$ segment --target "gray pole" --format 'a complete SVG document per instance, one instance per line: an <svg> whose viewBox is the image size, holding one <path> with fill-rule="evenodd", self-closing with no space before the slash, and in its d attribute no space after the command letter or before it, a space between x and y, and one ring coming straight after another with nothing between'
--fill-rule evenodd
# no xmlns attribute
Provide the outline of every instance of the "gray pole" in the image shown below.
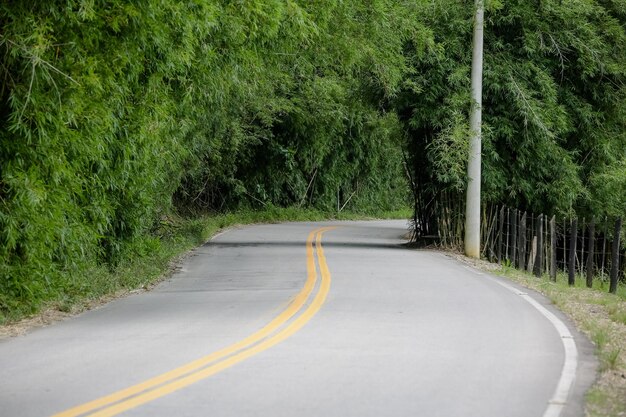
<svg viewBox="0 0 626 417"><path fill-rule="evenodd" d="M465 255L474 258L480 258L480 217L481 173L481 117L482 95L483 50L484 0L475 0L475 13L471 81L472 109L471 107L470 124L471 135L470 142L470 151L468 163L468 180L466 200L465 249Z"/></svg>

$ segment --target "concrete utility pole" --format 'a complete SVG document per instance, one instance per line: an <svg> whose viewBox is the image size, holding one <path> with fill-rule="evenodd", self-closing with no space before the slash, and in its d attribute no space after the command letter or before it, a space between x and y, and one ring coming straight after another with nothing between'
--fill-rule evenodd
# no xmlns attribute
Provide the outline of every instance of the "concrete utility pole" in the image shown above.
<svg viewBox="0 0 626 417"><path fill-rule="evenodd" d="M466 200L465 245L465 252L467 256L474 258L480 258L480 223L481 179L481 118L482 96L483 50L484 1L485 0L475 0L475 12L473 46L471 78L471 85L472 105L470 119L471 136L470 141L470 151L468 163L468 180Z"/></svg>

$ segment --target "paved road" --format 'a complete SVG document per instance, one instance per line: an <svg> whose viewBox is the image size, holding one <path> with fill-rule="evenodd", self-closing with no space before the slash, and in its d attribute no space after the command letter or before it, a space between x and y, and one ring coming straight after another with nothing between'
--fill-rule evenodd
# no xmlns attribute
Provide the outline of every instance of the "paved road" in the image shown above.
<svg viewBox="0 0 626 417"><path fill-rule="evenodd" d="M130 296L74 318L21 337L0 341L0 416L151 416L322 416L326 417L375 416L475 416L479 417L582 416L581 396L594 376L594 363L588 343L543 299L467 267L439 252L409 250L401 246L407 223L400 221L262 225L230 230L193 252L178 273L151 292ZM563 395L568 403L561 414Z"/></svg>

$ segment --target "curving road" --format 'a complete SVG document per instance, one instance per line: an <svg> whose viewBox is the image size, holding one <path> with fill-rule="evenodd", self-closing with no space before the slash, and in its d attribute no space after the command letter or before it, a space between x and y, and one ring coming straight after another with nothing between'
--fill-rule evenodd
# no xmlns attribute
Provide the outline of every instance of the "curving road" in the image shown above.
<svg viewBox="0 0 626 417"><path fill-rule="evenodd" d="M595 363L589 343L543 297L467 267L440 252L408 250L402 246L406 225L404 221L294 223L233 228L192 252L178 273L152 291L120 299L101 308L24 336L0 341L0 417L53 416L286 416L362 417L371 416L439 416L514 417L583 416L582 397L595 375Z"/></svg>

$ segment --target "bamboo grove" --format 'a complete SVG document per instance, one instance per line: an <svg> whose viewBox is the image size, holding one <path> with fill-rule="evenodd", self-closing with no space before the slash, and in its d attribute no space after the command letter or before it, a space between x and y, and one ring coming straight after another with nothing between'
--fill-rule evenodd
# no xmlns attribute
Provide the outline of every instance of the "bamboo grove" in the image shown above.
<svg viewBox="0 0 626 417"><path fill-rule="evenodd" d="M419 228L437 223L433 202L463 194L467 148L473 0L371 0L367 1L223 0L110 0L25 0L0 4L0 97L0 310L28 301L34 307L46 294L65 291L89 264L106 264L113 268L151 233L161 218L173 212L217 211L268 205L334 209L339 201L358 211L393 208L414 201ZM486 3L483 200L487 204L503 204L544 213L618 216L626 213L626 0L558 0L491 0Z"/></svg>

